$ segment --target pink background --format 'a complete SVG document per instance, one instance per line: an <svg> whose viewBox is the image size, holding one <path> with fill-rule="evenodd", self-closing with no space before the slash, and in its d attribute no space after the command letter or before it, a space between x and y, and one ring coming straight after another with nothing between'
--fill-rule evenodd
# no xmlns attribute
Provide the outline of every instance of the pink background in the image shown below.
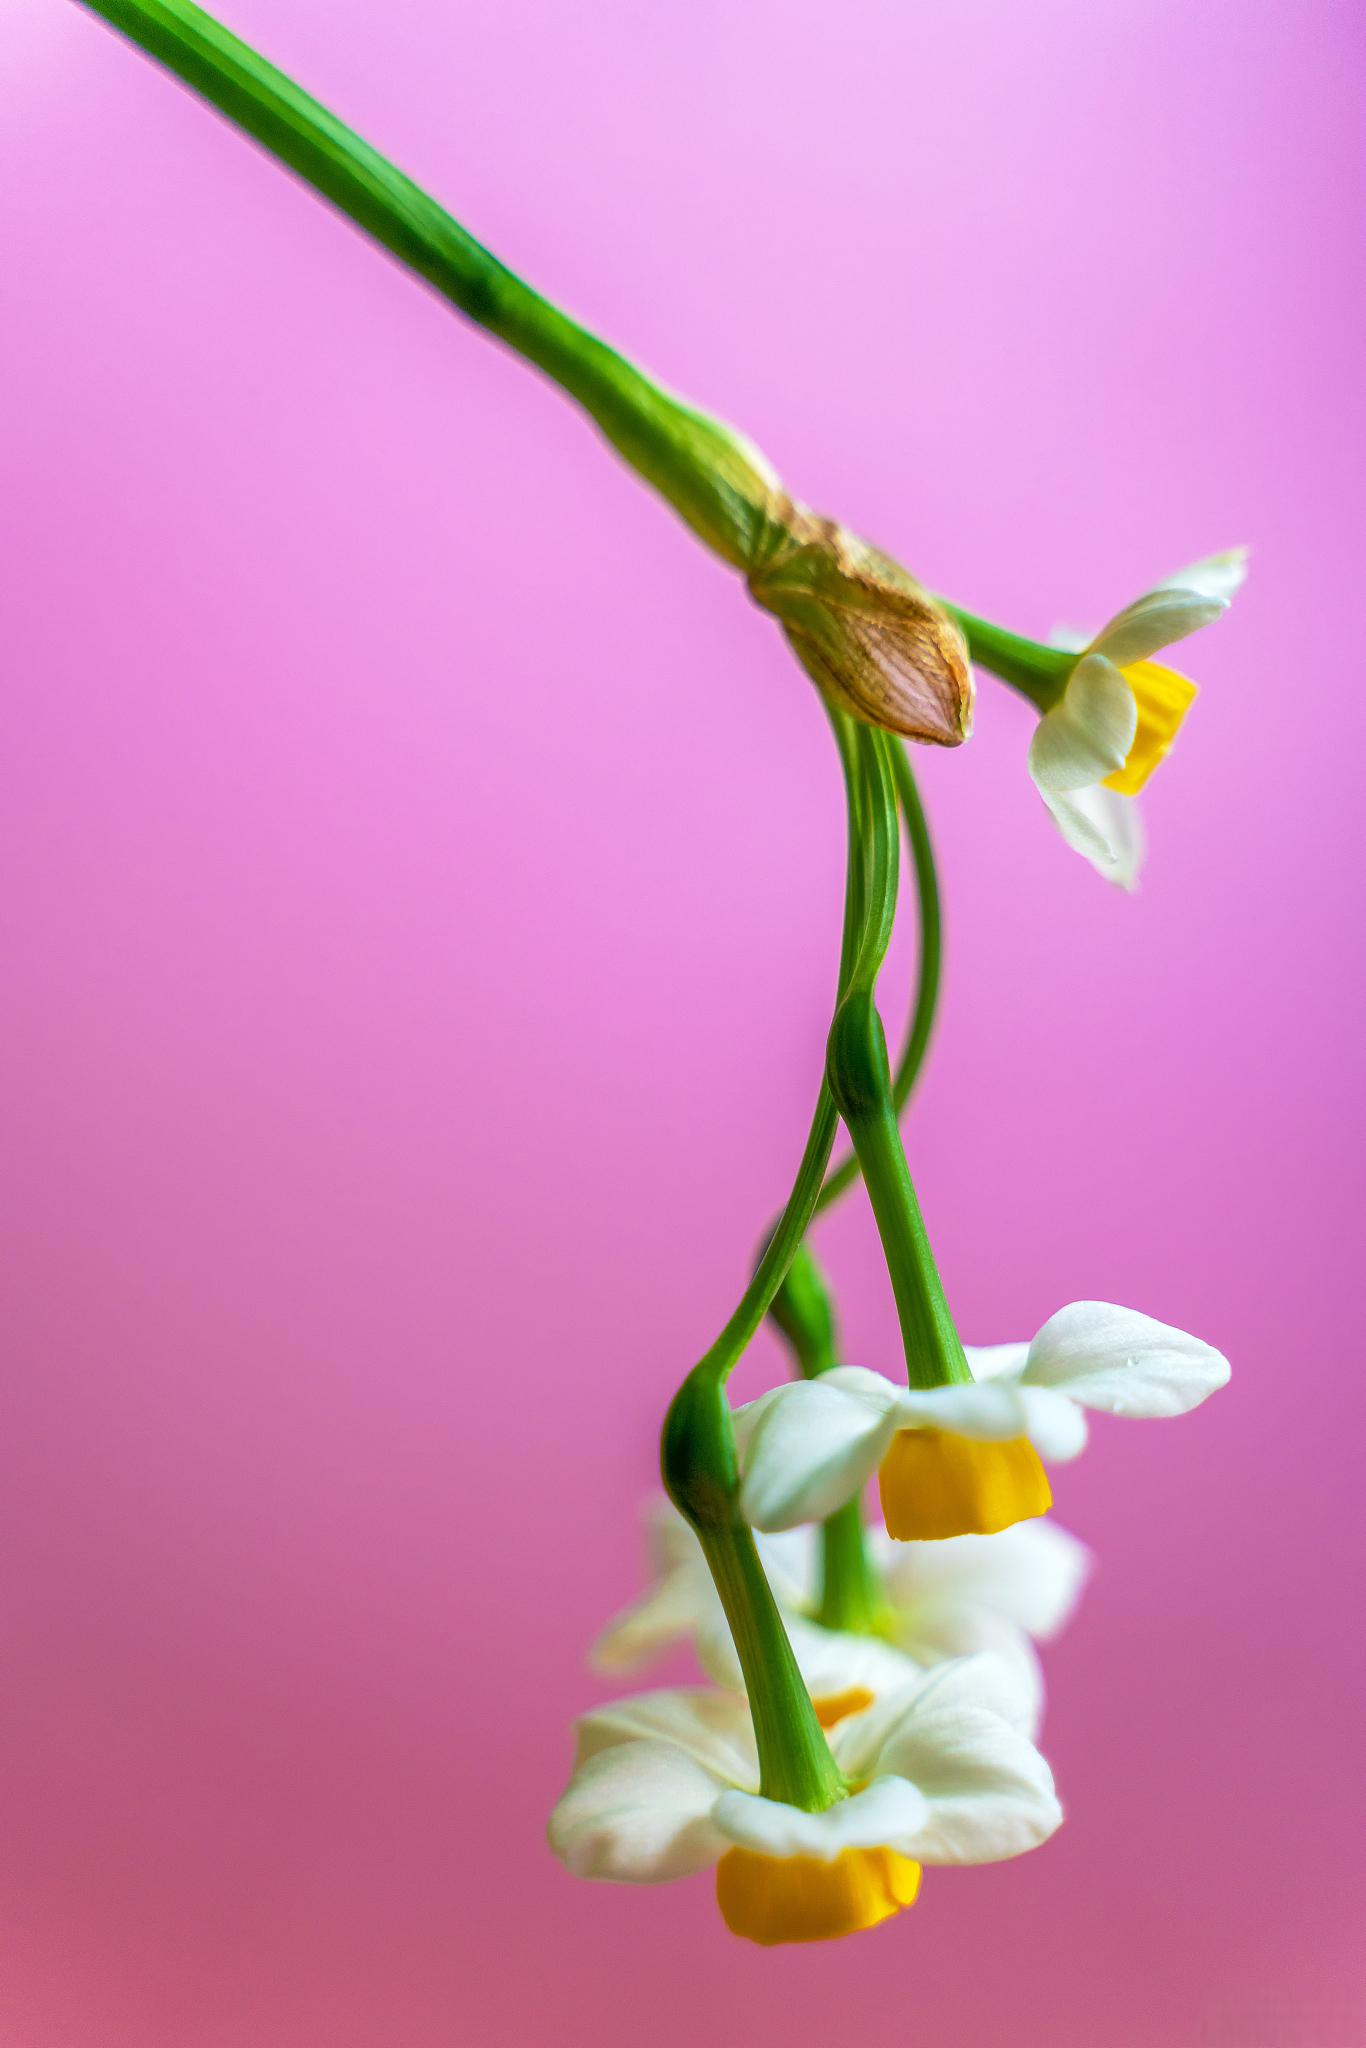
<svg viewBox="0 0 1366 2048"><path fill-rule="evenodd" d="M1059 1484L1060 1514L1101 1559L1083 1614L1052 1655L1048 1741L1070 1816L1051 1846L1013 1866L933 1876L913 1916L873 1938L774 1956L729 1941L703 1881L665 1893L575 1885L542 1847L595 1628L637 1585L637 1514L668 1393L723 1320L795 1164L818 1073L839 915L841 796L822 715L770 624L605 453L574 413L77 8L7 4L0 47L6 1056L4 1532L0 2038L18 2048L364 2048L832 2040L945 2048L1357 2048L1366 2030L1350 1889L1359 1872L1361 1431L1360 662L1362 31L1350 5L981 4L350 4L236 0L232 20L429 184L504 257L682 390L751 431L801 494L893 549L936 585L1026 631L1100 619L1161 573L1235 540L1257 547L1247 596L1191 657L1206 694L1148 805L1154 852L1138 898L1115 895L1056 840L1024 776L1028 708L985 681L973 746L923 763L950 914L944 1025L908 1137L951 1295L970 1339L1016 1337L1079 1294L1129 1302L1215 1339L1235 1360L1233 1389L1183 1424L1107 1428ZM895 1364L895 1321L868 1220L853 1201L822 1233L855 1360Z"/></svg>

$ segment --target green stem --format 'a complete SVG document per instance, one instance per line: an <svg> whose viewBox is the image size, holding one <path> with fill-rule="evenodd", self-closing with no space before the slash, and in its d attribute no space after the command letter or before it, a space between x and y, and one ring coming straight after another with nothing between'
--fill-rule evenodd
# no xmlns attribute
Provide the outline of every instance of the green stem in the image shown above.
<svg viewBox="0 0 1366 2048"><path fill-rule="evenodd" d="M926 818L906 747L896 743L890 753L917 895L919 926L919 959L914 997L906 1036L892 1079L892 1095L898 1115L904 1110L923 1066L935 1020L942 972L942 913L933 848ZM852 1152L826 1176L815 1210L821 1214L853 1184L859 1173L858 1157Z"/></svg>
<svg viewBox="0 0 1366 2048"><path fill-rule="evenodd" d="M935 600L954 618L968 640L970 657L1024 694L1043 714L1059 700L1078 657L1074 651L1060 650L1009 632L958 607L940 596Z"/></svg>
<svg viewBox="0 0 1366 2048"><path fill-rule="evenodd" d="M887 1607L880 1575L869 1550L861 1500L857 1495L826 1519L821 1528L821 1569L820 1590L813 1618L827 1628L875 1635Z"/></svg>
<svg viewBox="0 0 1366 2048"><path fill-rule="evenodd" d="M664 496L702 539L735 567L748 564L759 549L777 479L758 451L732 430L680 401L509 271L428 194L301 88L190 0L85 0L86 5L188 85L466 315L541 370L583 406L618 452Z"/></svg>
<svg viewBox="0 0 1366 2048"><path fill-rule="evenodd" d="M865 843L863 826L870 757L880 754L880 736L827 703L845 774L849 842L842 949L837 1004L859 977L875 976L889 941L896 890L896 824L894 808L889 817L883 782L876 785L882 801L870 821ZM815 1214L839 1119L827 1079L822 1080L812 1124L792 1192L734 1312L695 1370L727 1376L754 1337L767 1314Z"/></svg>
<svg viewBox="0 0 1366 2048"><path fill-rule="evenodd" d="M909 1385L923 1389L972 1379L944 1293L909 1170L894 1109L883 1027L869 990L853 988L839 1009L830 1037L826 1072L859 1160L890 1273L902 1335Z"/></svg>
<svg viewBox="0 0 1366 2048"><path fill-rule="evenodd" d="M761 1771L760 1790L765 1797L821 1812L845 1795L847 1789L808 1696L780 1612L760 1562L752 1532L737 1515L721 1529L699 1529L699 1539L730 1626L750 1701Z"/></svg>
<svg viewBox="0 0 1366 2048"><path fill-rule="evenodd" d="M888 752L911 857L919 908L920 954L914 1000L907 1035L892 1082L893 1109L899 1115L912 1090L924 1060L937 1006L942 955L941 909L932 844L907 750L895 743ZM869 1551L860 1502L856 1498L823 1522L820 1533L820 1588L814 1617L826 1627L875 1633L886 1607L879 1572ZM769 1311L792 1350L802 1377L814 1378L838 1364L838 1347L833 1304L823 1273L806 1244L799 1248ZM861 1173L857 1154L852 1153L824 1179L814 1213L824 1211Z"/></svg>
<svg viewBox="0 0 1366 2048"><path fill-rule="evenodd" d="M747 1684L764 1793L816 1812L844 1795L846 1788L820 1728L748 1528L739 1513L736 1444L724 1382L773 1301L809 1226L834 1137L836 1117L829 1083L823 1082L808 1144L793 1192L741 1301L714 1344L684 1380L666 1416L661 1443L661 1470L667 1492L698 1534L724 1607ZM845 906L838 997L842 1009L849 989L872 984L885 953L895 902L897 875L896 809L881 736L828 706L845 774L848 827Z"/></svg>

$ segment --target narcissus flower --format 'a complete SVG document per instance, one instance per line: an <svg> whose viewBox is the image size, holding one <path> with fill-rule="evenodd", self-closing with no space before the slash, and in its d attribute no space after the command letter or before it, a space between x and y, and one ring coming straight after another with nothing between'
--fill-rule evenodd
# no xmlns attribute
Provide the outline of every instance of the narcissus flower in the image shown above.
<svg viewBox="0 0 1366 2048"><path fill-rule="evenodd" d="M1019 1725L1020 1685L1008 1665L987 1655L950 1662L879 1706L842 1722L828 1738L849 1793L817 1813L762 1796L748 1705L732 1695L687 1689L641 1695L589 1713L579 1722L575 1772L548 1825L551 1849L575 1876L626 1883L660 1883L715 1867L718 1905L730 1931L765 1945L833 1938L875 1925L910 1906L918 1891L921 1864L995 1862L1035 1848L1056 1830L1062 1817L1048 1765Z"/></svg>
<svg viewBox="0 0 1366 2048"><path fill-rule="evenodd" d="M921 1670L969 1653L990 1651L1017 1664L1034 1705L1024 1725L1035 1734L1042 1713L1042 1682L1031 1640L1049 1641L1074 1611L1090 1557L1083 1543L1050 1522L1033 1520L990 1536L966 1535L935 1543L891 1543L880 1530L866 1532L883 1590L876 1637L823 1628L813 1617L819 1600L819 1532L809 1525L757 1538L766 1573L785 1614L790 1640L819 1718L826 1727L908 1683ZM695 1534L670 1503L660 1502L649 1511L649 1556L653 1581L642 1596L610 1621L591 1652L596 1669L617 1674L639 1670L681 1642L690 1642L709 1678L732 1691L744 1690L739 1664L716 1590Z"/></svg>
<svg viewBox="0 0 1366 2048"><path fill-rule="evenodd" d="M1209 557L1146 593L1114 618L1081 650L1060 698L1043 715L1028 752L1030 773L1064 838L1112 881L1132 888L1143 852L1142 827L1132 801L1169 750L1198 690L1187 678L1149 658L1216 619L1226 608L1247 574L1245 549Z"/></svg>
<svg viewBox="0 0 1366 2048"><path fill-rule="evenodd" d="M1087 1439L1086 1408L1139 1418L1186 1413L1227 1382L1230 1367L1221 1354L1202 1341L1139 1313L1103 1303L1080 1302L1055 1313L1031 1342L968 1351L973 1383L914 1390L861 1367L838 1367L817 1379L783 1385L736 1413L736 1433L742 1468L741 1510L756 1529L781 1530L829 1516L878 1472L884 1517L892 1537L932 1539L997 1530L1046 1511L1052 1499L1039 1457L1058 1463L1077 1455Z"/></svg>

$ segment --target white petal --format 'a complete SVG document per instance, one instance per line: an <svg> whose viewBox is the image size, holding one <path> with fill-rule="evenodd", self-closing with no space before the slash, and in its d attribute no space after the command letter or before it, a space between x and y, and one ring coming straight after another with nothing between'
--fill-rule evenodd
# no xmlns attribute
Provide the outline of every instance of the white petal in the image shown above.
<svg viewBox="0 0 1366 2048"><path fill-rule="evenodd" d="M897 1388L885 1376L865 1368L845 1366L834 1368L820 1376L819 1382L785 1382L733 1411L733 1427L738 1456L742 1464L756 1429L771 1409L786 1402L791 1396L793 1385L819 1384L827 1388L833 1387L865 1402L873 1410L880 1413Z"/></svg>
<svg viewBox="0 0 1366 2048"><path fill-rule="evenodd" d="M631 1741L598 1753L579 1766L549 1820L548 1837L552 1851L576 1876L630 1883L656 1883L689 1875L711 1866L728 1844L711 1819L719 1788L715 1777L690 1756L663 1741Z"/></svg>
<svg viewBox="0 0 1366 2048"><path fill-rule="evenodd" d="M975 1380L979 1382L1001 1378L1018 1379L1027 1362L1029 1349L1028 1340L985 1346L965 1346L965 1353Z"/></svg>
<svg viewBox="0 0 1366 2048"><path fill-rule="evenodd" d="M920 1836L928 1822L927 1802L917 1789L900 1777L878 1779L823 1812L812 1814L784 1803L736 1791L723 1793L715 1802L714 1823L735 1844L772 1857L812 1857L831 1862L848 1849L886 1847L907 1855L906 1844Z"/></svg>
<svg viewBox="0 0 1366 2048"><path fill-rule="evenodd" d="M1087 1547L1049 1519L1040 1517L989 1535L966 1535L935 1542L894 1543L887 1537L875 1549L887 1596L902 1625L897 1634L914 1657L919 1629L931 1640L952 1616L986 1614L1014 1623L1042 1641L1054 1637L1071 1615L1090 1567Z"/></svg>
<svg viewBox="0 0 1366 2048"><path fill-rule="evenodd" d="M881 1390L870 1400L867 1389L851 1390L832 1373L812 1382L795 1382L764 1398L767 1404L742 1453L741 1512L754 1528L781 1531L801 1522L822 1520L859 1491L877 1467L894 1427L892 1412L898 1394L889 1382L870 1372L860 1377ZM839 1377L846 1380L851 1369L842 1369Z"/></svg>
<svg viewBox="0 0 1366 2048"><path fill-rule="evenodd" d="M657 1580L644 1595L613 1617L589 1651L590 1664L605 1675L619 1675L641 1668L677 1643L694 1639L705 1671L718 1683L743 1690L728 1625L697 1537L672 1504L661 1500L651 1503L646 1515L649 1549ZM814 1560L812 1531L803 1529L757 1539L761 1560L776 1599L786 1609L800 1609L810 1598Z"/></svg>
<svg viewBox="0 0 1366 2048"><path fill-rule="evenodd" d="M1113 663L1092 651L1078 659L1061 699L1043 716L1032 737L1028 756L1029 772L1042 792L1075 790L1100 782L1124 765L1137 731L1137 708L1133 690Z"/></svg>
<svg viewBox="0 0 1366 2048"><path fill-rule="evenodd" d="M882 1414L900 1390L900 1383L890 1379L884 1374L861 1366L839 1366L821 1375L817 1384L825 1388L832 1388L862 1402L871 1412Z"/></svg>
<svg viewBox="0 0 1366 2048"><path fill-rule="evenodd" d="M947 1605L923 1608L916 1617L908 1617L905 1633L897 1637L908 1654L917 1657L929 1676L942 1666L984 1656L1012 1671L1011 1710L1002 1717L1036 1740L1042 1720L1045 1694L1042 1666L1029 1636L1023 1629L984 1608Z"/></svg>
<svg viewBox="0 0 1366 2048"><path fill-rule="evenodd" d="M1187 1412L1229 1381L1230 1366L1222 1354L1195 1337L1136 1312L1105 1303L1078 1302L1050 1317L1033 1341L1024 1380L1030 1385L1055 1389L1088 1407L1131 1417L1165 1417Z"/></svg>
<svg viewBox="0 0 1366 2048"><path fill-rule="evenodd" d="M909 1779L927 1796L928 1818L910 1853L923 1862L968 1864L1006 1859L1036 1847L1057 1829L1062 1817L1048 1764L1025 1733L984 1708L971 1707L953 1711L927 1712L905 1725L883 1752L883 1768Z"/></svg>
<svg viewBox="0 0 1366 2048"><path fill-rule="evenodd" d="M697 1657L705 1676L715 1685L733 1694L743 1695L746 1691L743 1673L728 1622L718 1599L714 1615L705 1620L696 1630L694 1644Z"/></svg>
<svg viewBox="0 0 1366 2048"><path fill-rule="evenodd" d="M939 1643L932 1639L933 1615L926 1615L926 1629L919 1639L923 1663L932 1670L941 1664L985 1656L1012 1672L1011 1711L1003 1717L1033 1739L1037 1739L1043 1714L1045 1692L1042 1666L1028 1634L1015 1624L980 1608L939 1609Z"/></svg>
<svg viewBox="0 0 1366 2048"><path fill-rule="evenodd" d="M927 1673L903 1711L896 1731L888 1735L888 1744L928 1715L951 1715L977 1709L995 1714L1015 1728L1027 1725L1032 1711L1033 1674L1022 1667L1019 1659L991 1654L978 1654L950 1660Z"/></svg>
<svg viewBox="0 0 1366 2048"><path fill-rule="evenodd" d="M733 1410L732 1423L737 1455L742 1463L754 1433L769 1410L786 1397L789 1391L789 1383L783 1383Z"/></svg>
<svg viewBox="0 0 1366 2048"><path fill-rule="evenodd" d="M1211 555L1165 579L1157 588L1189 591L1199 596L1222 599L1226 605L1238 591L1247 575L1249 551L1245 545Z"/></svg>
<svg viewBox="0 0 1366 2048"><path fill-rule="evenodd" d="M701 1552L695 1533L682 1515L666 1496L658 1493L645 1504L643 1512L649 1573L652 1579L663 1578L677 1567L690 1567L700 1559Z"/></svg>
<svg viewBox="0 0 1366 2048"><path fill-rule="evenodd" d="M1045 1462L1054 1464L1069 1461L1079 1455L1087 1441L1088 1427L1085 1415L1071 1392L1025 1383L1020 1390L1025 1412L1025 1432Z"/></svg>
<svg viewBox="0 0 1366 2048"><path fill-rule="evenodd" d="M904 1739L928 1719L937 1721L975 1712L985 1712L1018 1730L1031 1727L1038 1709L1033 1672L1018 1659L982 1654L956 1658L927 1671L918 1682L880 1701L860 1715L836 1724L829 1736L831 1748L845 1776L857 1782L890 1772L907 1775L893 1759Z"/></svg>
<svg viewBox="0 0 1366 2048"><path fill-rule="evenodd" d="M1228 606L1222 597L1205 596L1189 589L1165 587L1145 594L1106 624L1091 645L1090 654L1103 656L1119 668L1145 659L1216 620Z"/></svg>
<svg viewBox="0 0 1366 2048"><path fill-rule="evenodd" d="M1029 1433L1029 1408L1023 1388L1012 1380L1000 1379L981 1384L971 1383L924 1390L908 1390L897 1399L896 1422L901 1427L934 1428L981 1441L1006 1441Z"/></svg>
<svg viewBox="0 0 1366 2048"><path fill-rule="evenodd" d="M595 1670L607 1675L628 1673L655 1659L675 1643L695 1637L703 1627L725 1619L696 1539L696 1565L675 1568L644 1595L611 1619L590 1649L589 1660Z"/></svg>
<svg viewBox="0 0 1366 2048"><path fill-rule="evenodd" d="M1040 792L1064 840L1089 861L1105 879L1126 890L1135 890L1147 846L1139 802L1097 783L1081 790Z"/></svg>
<svg viewBox="0 0 1366 2048"><path fill-rule="evenodd" d="M1140 810L1136 800L1121 796L1098 783L1084 789L1066 791L1038 789L1063 840L1089 862L1103 878L1127 890L1134 890L1145 846Z"/></svg>
<svg viewBox="0 0 1366 2048"><path fill-rule="evenodd" d="M831 1743L846 1774L864 1770L905 1777L926 1794L931 1811L911 1853L928 1862L982 1862L1012 1856L1039 1844L1062 1819L1048 1766L1024 1731L1029 1711L1025 1674L993 1656L978 1656L943 1665L931 1673L916 1692L851 1722L843 1739L837 1726Z"/></svg>
<svg viewBox="0 0 1366 2048"><path fill-rule="evenodd" d="M898 1398L895 1416L898 1426L935 1428L980 1441L1007 1441L1022 1436L1029 1437L1042 1457L1058 1463L1076 1456L1086 1442L1086 1422L1068 1395L1004 1378L984 1382L923 1390L909 1390Z"/></svg>
<svg viewBox="0 0 1366 2048"><path fill-rule="evenodd" d="M776 1599L787 1611L804 1611L816 1597L819 1563L818 1532L809 1525L789 1530L757 1533L755 1539L760 1559Z"/></svg>
<svg viewBox="0 0 1366 2048"><path fill-rule="evenodd" d="M593 1709L576 1721L576 1765L609 1748L640 1741L662 1741L691 1758L720 1782L742 1785L759 1782L749 1706L745 1698L702 1688L680 1688L641 1693Z"/></svg>

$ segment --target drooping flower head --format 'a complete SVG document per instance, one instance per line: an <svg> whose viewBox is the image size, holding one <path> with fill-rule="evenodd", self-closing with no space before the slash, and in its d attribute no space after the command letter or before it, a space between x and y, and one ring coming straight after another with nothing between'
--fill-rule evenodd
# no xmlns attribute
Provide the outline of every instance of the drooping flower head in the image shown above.
<svg viewBox="0 0 1366 2048"><path fill-rule="evenodd" d="M1020 1724L1028 1709L1016 1672L1002 1660L982 1655L950 1662L870 1710L843 1718L829 1737L847 1791L818 1813L762 1796L748 1705L732 1695L693 1690L644 1694L595 1711L579 1721L575 1772L548 1825L551 1849L574 1875L623 1883L660 1883L715 1867L718 1905L730 1931L764 1945L829 1939L875 1926L914 1903L923 1864L995 1862L1033 1849L1055 1831L1062 1817L1048 1766Z"/></svg>
<svg viewBox="0 0 1366 2048"><path fill-rule="evenodd" d="M1029 772L1064 838L1104 875L1125 887L1133 887L1143 852L1142 828L1133 801L1170 749L1198 692L1195 683L1151 657L1214 621L1225 611L1246 576L1247 550L1236 549L1205 559L1152 589L1114 617L1081 649L1060 697L1044 714L1029 746Z"/></svg>
<svg viewBox="0 0 1366 2048"><path fill-rule="evenodd" d="M830 1515L877 1473L890 1536L928 1539L992 1531L1046 1510L1052 1495L1039 1500L1019 1446L1053 1463L1075 1457L1087 1441L1086 1408L1134 1417L1172 1416L1192 1409L1228 1380L1229 1363L1208 1344L1146 1316L1105 1303L1081 1302L1057 1312L1029 1343L967 1350L975 1379L969 1384L912 1391L862 1367L839 1367L815 1381L781 1385L736 1414L742 1470L741 1509L757 1530L783 1530Z"/></svg>

